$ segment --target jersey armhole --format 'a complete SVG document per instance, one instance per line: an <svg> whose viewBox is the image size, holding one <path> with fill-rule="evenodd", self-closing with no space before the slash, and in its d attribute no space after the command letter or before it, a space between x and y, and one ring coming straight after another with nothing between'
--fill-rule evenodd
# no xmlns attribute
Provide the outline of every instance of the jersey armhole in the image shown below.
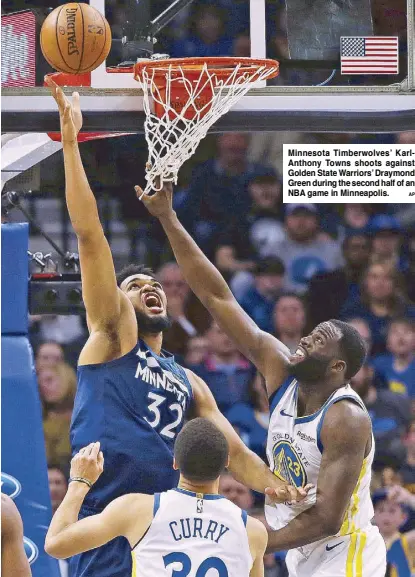
<svg viewBox="0 0 415 577"><path fill-rule="evenodd" d="M320 420L317 427L317 446L321 454L323 453L324 449L321 439L321 431L323 424L325 415L328 409L334 404L340 401L344 400L348 400L353 402L363 410L366 411L365 407L353 396L345 395L336 398L329 402L324 408L321 414Z"/></svg>
<svg viewBox="0 0 415 577"><path fill-rule="evenodd" d="M246 510L242 510L241 513L241 517L245 527L246 527L247 523L247 516L248 518L247 512Z"/></svg>
<svg viewBox="0 0 415 577"><path fill-rule="evenodd" d="M290 385L294 382L294 378L290 377L283 382L281 386L274 391L269 397L269 402L270 414L273 414L272 413L279 402L287 390Z"/></svg>
<svg viewBox="0 0 415 577"><path fill-rule="evenodd" d="M131 549L132 553L142 541L147 534L151 527L155 517L160 505L160 493L156 493L154 494L153 515L153 519L144 533Z"/></svg>

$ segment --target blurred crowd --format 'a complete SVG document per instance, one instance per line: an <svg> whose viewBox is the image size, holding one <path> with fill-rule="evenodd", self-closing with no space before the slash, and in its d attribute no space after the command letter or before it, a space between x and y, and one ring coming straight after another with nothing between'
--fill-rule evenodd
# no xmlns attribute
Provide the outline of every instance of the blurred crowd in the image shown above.
<svg viewBox="0 0 415 577"><path fill-rule="evenodd" d="M262 329L275 335L294 352L302 336L318 323L331 318L339 318L353 324L366 341L369 353L366 364L352 380L352 385L361 396L372 419L376 448L373 479L376 519L386 539L406 530L409 540L415 527L415 342L415 212L412 205L358 204L334 205L282 204L282 144L287 138L281 133L248 136L241 133L227 133L214 138L204 151L198 150L199 160L187 169L186 185L178 187L175 193L176 210L189 231L226 278L241 306ZM269 413L263 378L238 351L234 344L212 319L190 290L156 222L148 219L144 254L153 265L166 293L172 326L165 334L164 347L174 353L179 361L197 373L207 382L220 408L249 447L264 459ZM52 499L55 507L64 495L70 455L69 429L76 384L76 361L87 336L85 319L79 316L46 316L30 318L30 333L36 356L36 368L43 407L43 417ZM393 142L415 145L415 131L393 135L369 136L289 134L290 142ZM262 519L262 498L242 486L228 474L221 481L221 491L240 506L251 509ZM267 577L285 576L284 554L266 556ZM139 220L136 215L124 233L130 236ZM132 193L129 203L139 204ZM129 236L131 248L138 241Z"/></svg>

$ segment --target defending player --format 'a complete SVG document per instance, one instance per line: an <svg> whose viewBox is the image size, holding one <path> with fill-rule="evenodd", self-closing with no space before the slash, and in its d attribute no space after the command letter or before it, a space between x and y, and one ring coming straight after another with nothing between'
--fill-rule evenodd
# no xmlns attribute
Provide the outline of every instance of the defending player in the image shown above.
<svg viewBox="0 0 415 577"><path fill-rule="evenodd" d="M220 326L235 342L240 350L261 372L266 381L271 413L267 445L267 453L271 470L277 475L300 487L312 482L318 488L301 504L266 505L267 520L271 527L279 530L269 535L269 548L275 550L292 549L286 558L291 577L353 577L358 576L385 577L385 546L377 528L371 525L373 510L370 495L371 464L375 453L370 418L360 398L347 382L358 371L365 359L365 345L357 331L348 324L335 320L323 323L302 339L294 356L276 337L260 330L238 304L220 273L208 260L179 222L172 207L172 185L165 185L159 193L143 196L143 202L154 216L158 217L168 237L178 263L189 285ZM136 186L140 197L143 192Z"/></svg>
<svg viewBox="0 0 415 577"><path fill-rule="evenodd" d="M170 489L177 484L178 477L172 466L174 441L183 424L185 415L192 403L195 415L210 419L223 431L230 446L230 469L236 478L253 489L262 492L268 487L275 488L274 496L278 500L302 498L306 493L277 480L261 460L245 447L229 423L221 414L206 384L190 371L185 370L176 363L173 356L162 350L163 331L169 324L165 292L150 271L141 266L129 266L116 277L112 256L99 219L96 202L87 180L79 153L77 135L82 125L79 96L75 95L73 107L53 80L47 80L59 107L66 179L66 200L71 221L78 240L83 294L90 336L79 357L77 390L71 427L71 442L74 453L99 437L107 465L103 474L86 497L80 512L81 517L98 514L115 498L133 492L152 494ZM127 540L119 538L102 547L70 559L72 577L131 577L131 560Z"/></svg>
<svg viewBox="0 0 415 577"><path fill-rule="evenodd" d="M24 549L23 538L23 523L19 512L15 504L11 498L3 494L1 496L1 573L2 577L31 577L31 572L28 560Z"/></svg>
<svg viewBox="0 0 415 577"><path fill-rule="evenodd" d="M141 494L131 494L120 497L111 503L98 515L77 521L81 505L89 490L89 484L95 483L103 469L103 457L99 450L99 443L92 444L81 450L74 458L71 465L71 478L68 493L54 516L46 538L45 550L54 557L65 558L83 551L101 546L118 536L124 536L131 546L134 563L134 576L159 577L175 575L204 577L215 574L219 577L260 577L264 576L263 557L267 541L267 531L262 523L250 517L235 505L218 494L219 477L229 462L227 441L222 433L207 420L198 418L188 423L178 435L174 449L175 459L174 466L180 470L180 480L177 488L153 496Z"/></svg>

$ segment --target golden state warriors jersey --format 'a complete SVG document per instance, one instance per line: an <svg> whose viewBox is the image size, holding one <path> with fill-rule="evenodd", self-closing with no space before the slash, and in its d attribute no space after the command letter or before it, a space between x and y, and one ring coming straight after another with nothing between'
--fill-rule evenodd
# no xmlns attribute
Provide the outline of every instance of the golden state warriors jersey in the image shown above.
<svg viewBox="0 0 415 577"><path fill-rule="evenodd" d="M279 477L298 487L302 487L311 482L314 486L304 501L292 505L284 504L264 506L268 524L275 530L287 525L291 520L316 502L316 488L322 457L323 448L320 437L325 414L331 405L344 399L353 400L366 411L363 402L357 393L348 385L336 390L319 410L313 414L297 418L297 401L298 385L295 379L290 378L278 389L270 400L270 408L271 412L267 443L267 455L271 470ZM343 536L351 534L370 525L374 513L370 493L371 470L374 454L374 442L373 438L370 452L363 462L361 472L348 506L341 529L337 536ZM307 554L325 540L301 548L302 553Z"/></svg>
<svg viewBox="0 0 415 577"><path fill-rule="evenodd" d="M412 562L411 556L405 535L399 534L395 540L387 546L387 561L390 566L390 577L410 577L414 574L411 572Z"/></svg>
<svg viewBox="0 0 415 577"><path fill-rule="evenodd" d="M249 577L253 562L246 529L247 513L220 495L195 493L179 488L155 495L153 521L142 539L133 549L134 568L133 575L145 577L170 577L175 575L185 577Z"/></svg>

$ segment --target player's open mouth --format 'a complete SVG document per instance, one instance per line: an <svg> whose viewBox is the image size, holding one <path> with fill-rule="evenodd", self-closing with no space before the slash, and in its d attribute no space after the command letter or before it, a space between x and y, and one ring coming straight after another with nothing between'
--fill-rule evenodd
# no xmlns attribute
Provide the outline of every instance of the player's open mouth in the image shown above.
<svg viewBox="0 0 415 577"><path fill-rule="evenodd" d="M305 359L307 355L306 351L301 347L298 347L294 354L292 355L291 356L290 361L295 363Z"/></svg>
<svg viewBox="0 0 415 577"><path fill-rule="evenodd" d="M143 295L142 300L147 309L149 309L152 313L157 314L163 312L163 308L161 300L157 293L148 292Z"/></svg>

